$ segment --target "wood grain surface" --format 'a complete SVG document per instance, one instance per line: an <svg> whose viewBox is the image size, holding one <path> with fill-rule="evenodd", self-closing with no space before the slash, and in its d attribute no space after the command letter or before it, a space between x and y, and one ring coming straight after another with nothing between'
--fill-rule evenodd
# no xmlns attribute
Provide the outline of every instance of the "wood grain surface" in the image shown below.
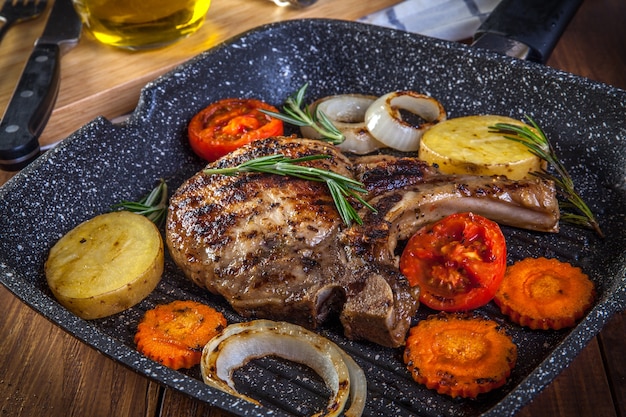
<svg viewBox="0 0 626 417"><path fill-rule="evenodd" d="M0 304L3 310L0 320L0 416L56 416L90 417L111 416L156 417L229 416L181 393L165 389L95 351L40 316L0 285ZM140 88L149 81L192 56L242 31L267 22L300 17L334 17L354 19L398 1L319 0L316 6L303 10L281 9L266 0L214 0L205 26L195 35L168 48L144 53L129 53L102 46L85 35L80 44L64 58L62 87L57 107L42 140L44 144L62 138L99 114L112 118L134 109ZM526 417L549 416L626 416L626 312L614 316L600 334L591 342L562 374L517 415ZM547 65L626 89L626 3L622 0L586 0L558 44ZM4 108L34 39L40 34L44 21L40 20L14 26L0 46L0 111ZM6 182L13 174L0 171L0 184Z"/></svg>
<svg viewBox="0 0 626 417"><path fill-rule="evenodd" d="M142 52L132 52L110 47L99 43L84 32L78 46L68 52L62 60L62 79L57 103L50 120L40 139L43 145L62 139L97 116L112 118L129 112L135 108L140 90L144 85L192 57L239 33L266 23L304 17L334 17L352 20L398 2L389 0L347 1L320 0L314 7L303 9L276 6L268 0L214 0L208 13L206 22L199 31L186 39L165 48ZM0 110L5 108L30 52L30 47L41 34L46 20L41 18L12 27L0 45Z"/></svg>

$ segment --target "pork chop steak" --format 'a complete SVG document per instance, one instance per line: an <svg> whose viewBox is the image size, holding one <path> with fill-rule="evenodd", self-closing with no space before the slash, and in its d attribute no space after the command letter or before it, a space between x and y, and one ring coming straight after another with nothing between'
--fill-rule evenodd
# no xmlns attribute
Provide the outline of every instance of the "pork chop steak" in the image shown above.
<svg viewBox="0 0 626 417"><path fill-rule="evenodd" d="M243 173L232 176L199 172L181 185L171 198L166 226L166 240L171 256L186 276L198 285L224 297L241 316L284 320L315 329L331 315L338 315L348 338L368 340L385 346L396 347L402 345L413 316L418 308L419 288L410 287L397 268L397 256L394 252L398 239L405 238L426 222L442 217L452 211L464 211L464 201L477 211L504 212L492 208L503 205L540 217L543 230L554 231L558 222L558 208L551 183L538 180L512 182L502 178L487 179L476 177L466 178L480 183L452 184L434 169L413 158L398 158L390 156L361 158L352 161L332 145L316 140L276 137L251 143L210 164L210 168L232 167L255 158L279 153L292 158L321 154L331 157L302 163L361 180L369 191L366 196L379 210L374 214L364 207L361 212L364 225L344 226L325 184L284 176L255 173ZM437 193L445 193L445 204L433 207ZM420 200L422 186L429 197ZM485 192L485 183L492 183L489 192ZM430 214L424 217L420 208Z"/></svg>

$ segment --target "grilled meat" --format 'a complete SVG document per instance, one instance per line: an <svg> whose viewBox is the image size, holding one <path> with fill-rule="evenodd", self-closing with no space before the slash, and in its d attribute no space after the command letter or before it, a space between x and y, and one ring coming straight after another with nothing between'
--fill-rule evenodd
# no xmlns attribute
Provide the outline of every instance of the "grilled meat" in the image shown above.
<svg viewBox="0 0 626 417"><path fill-rule="evenodd" d="M437 169L418 159L409 157L398 157L391 155L380 154L358 157L352 161L355 169L355 176L357 180L363 183L367 192L366 201L382 194L414 185L423 183L441 176Z"/></svg>
<svg viewBox="0 0 626 417"><path fill-rule="evenodd" d="M345 227L324 184L282 176L250 173L235 176L211 175L200 172L186 181L171 198L166 229L166 240L171 256L187 277L200 286L224 297L238 313L246 317L260 317L293 322L311 328L317 327L331 315L339 315L346 336L353 339L364 339L386 346L401 346L418 304L419 289L410 287L398 270L395 250L398 240L407 238L423 224L457 211L472 211L519 226L520 214L508 215L510 209L529 215L529 223L520 226L555 232L558 221L558 210L552 184L544 181L510 181L502 178L454 177L440 175L436 170L413 158L397 158L392 156L364 157L351 161L334 146L313 140L286 138L270 138L245 146L214 163L218 167L234 166L256 157L279 153L293 158L317 154L328 154L332 158L310 161L306 164L362 180L368 190L366 199L378 209L377 214L364 209L360 212L365 224Z"/></svg>
<svg viewBox="0 0 626 417"><path fill-rule="evenodd" d="M360 213L364 225L354 225L342 234L345 246L369 263L384 264L397 268L400 258L395 254L397 243L409 238L424 225L437 221L450 214L461 212L473 212L505 225L545 232L558 232L559 207L553 182L538 179L518 180L509 180L504 177L492 177L441 175L428 175L410 185L378 193L366 201L376 209L376 213L364 208Z"/></svg>
<svg viewBox="0 0 626 417"><path fill-rule="evenodd" d="M274 175L252 174L234 176L208 175L201 172L184 183L170 201L167 238L171 254L184 273L197 284L225 297L237 312L245 316L276 318L289 318L296 323L314 327L323 321L340 295L341 278L346 274L344 263L334 255L340 251L336 237L341 225L341 220L336 210L331 196L326 192L324 184ZM293 158L322 153L332 153L333 159L312 161L311 165L349 175L350 162L342 155L318 141L265 141L231 154L220 161L219 166L234 166L246 160L269 154L280 152Z"/></svg>

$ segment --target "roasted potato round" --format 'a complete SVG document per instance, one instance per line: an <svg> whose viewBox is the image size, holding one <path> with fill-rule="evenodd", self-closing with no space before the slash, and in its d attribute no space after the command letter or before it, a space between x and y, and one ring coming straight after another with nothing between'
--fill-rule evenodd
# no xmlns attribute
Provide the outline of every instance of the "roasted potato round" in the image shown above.
<svg viewBox="0 0 626 417"><path fill-rule="evenodd" d="M151 221L140 215L125 211L120 211L99 215L80 224L65 235L52 247L45 265L45 273L48 285L59 302L75 314L86 319L102 318L122 311L138 303L154 290L162 275L164 266L164 247L160 232Z"/></svg>
<svg viewBox="0 0 626 417"><path fill-rule="evenodd" d="M448 174L497 175L505 175L510 179L517 180L528 176L529 172L539 171L544 161L532 154L524 145L508 139L501 134L490 132L489 127L499 123L506 123L524 126L523 122L508 117L495 115L477 115L449 119L438 124L427 130L421 139L419 150L419 158L431 164L437 164L441 172Z"/></svg>

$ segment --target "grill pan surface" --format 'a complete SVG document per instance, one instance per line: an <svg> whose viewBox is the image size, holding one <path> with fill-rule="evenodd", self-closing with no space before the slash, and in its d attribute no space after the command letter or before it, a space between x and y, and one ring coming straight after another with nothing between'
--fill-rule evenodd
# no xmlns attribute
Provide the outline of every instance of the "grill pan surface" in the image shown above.
<svg viewBox="0 0 626 417"><path fill-rule="evenodd" d="M504 228L509 250L509 263L527 256L556 257L581 267L596 283L598 296L593 308L574 329L550 332L530 331L509 323L492 303L478 311L504 324L518 346L519 360L507 385L472 401L447 398L414 383L402 363L402 351L344 339L339 325L332 322L319 331L349 352L366 372L369 390L365 415L414 415L497 416L514 414L565 368L614 313L626 308L626 92L543 66L452 43L359 23L322 19L308 19L277 23L254 29L208 51L144 87L137 109L123 125L114 125L101 117L86 125L15 176L0 191L0 281L33 309L100 352L153 380L238 415L309 415L326 402L327 389L308 369L271 358L254 361L235 374L239 388L264 402L262 409L203 385L197 367L185 372L173 371L147 359L134 350L133 336L137 322L147 309L174 299L187 298L209 303L224 312L229 322L242 321L223 300L191 285L168 258L164 277L155 291L139 305L113 317L87 322L71 314L54 300L46 285L42 269L49 249L61 236L82 221L108 210L120 200L139 199L163 177L172 190L205 165L192 154L186 143L186 126L191 116L211 102L224 97L256 97L278 106L304 83L309 82L307 102L329 94L348 93L381 94L394 90L411 89L440 99L450 117L486 113L501 114L521 119L527 114L537 121L552 141L583 196L597 215L607 237L600 239L591 232L563 225L560 234L551 235ZM433 313L421 307L416 320Z"/></svg>

